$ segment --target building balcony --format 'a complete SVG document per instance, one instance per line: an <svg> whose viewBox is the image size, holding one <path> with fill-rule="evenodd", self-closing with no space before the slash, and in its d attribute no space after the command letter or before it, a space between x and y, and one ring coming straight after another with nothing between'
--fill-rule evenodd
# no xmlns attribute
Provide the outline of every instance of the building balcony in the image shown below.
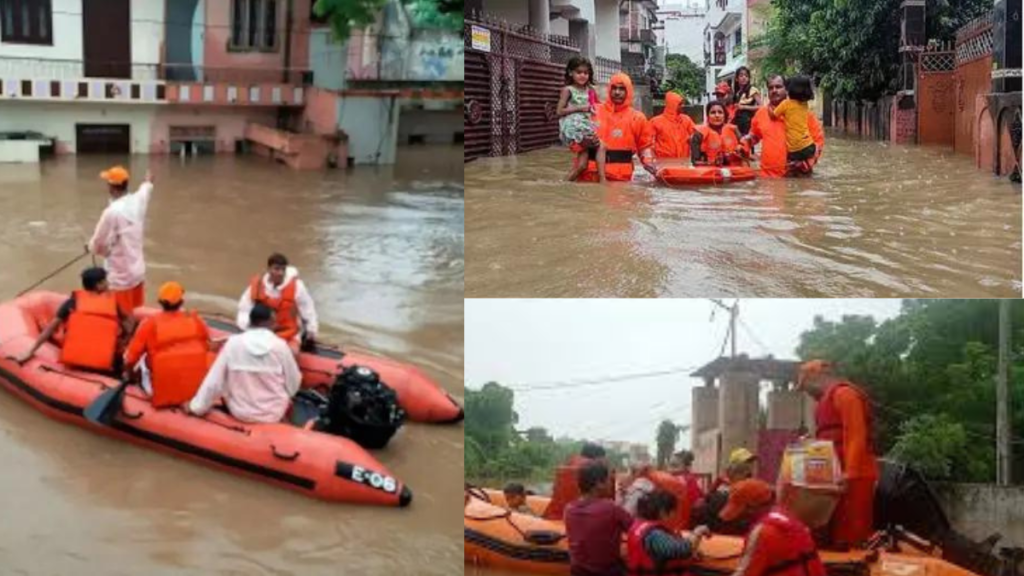
<svg viewBox="0 0 1024 576"><path fill-rule="evenodd" d="M162 64L159 68L160 78L167 82L167 102L194 105L249 106L303 106L305 102L305 87L312 85L312 72L304 69L285 69L238 67L210 67L187 64Z"/></svg>
<svg viewBox="0 0 1024 576"><path fill-rule="evenodd" d="M620 42L638 42L642 44L656 45L657 41L654 31L651 29L627 28L620 28Z"/></svg>
<svg viewBox="0 0 1024 576"><path fill-rule="evenodd" d="M130 103L159 103L166 100L166 88L157 64L135 64L119 63L109 66L96 66L91 64L88 76L85 61L79 60L30 58L1 56L0 61L0 99L13 99L29 101L48 101ZM97 69L104 71L116 71L117 77L100 76L96 74Z"/></svg>

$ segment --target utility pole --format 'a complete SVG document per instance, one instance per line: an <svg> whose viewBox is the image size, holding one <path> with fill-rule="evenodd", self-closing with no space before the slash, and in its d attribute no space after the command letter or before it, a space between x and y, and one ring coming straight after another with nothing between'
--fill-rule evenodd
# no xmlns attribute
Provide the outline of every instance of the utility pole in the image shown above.
<svg viewBox="0 0 1024 576"><path fill-rule="evenodd" d="M1008 486L1011 481L1011 457L1010 424L1008 389L1008 383L1010 344L1010 301L1002 298L999 302L999 342L997 384L997 412L996 416L997 438L997 485Z"/></svg>
<svg viewBox="0 0 1024 576"><path fill-rule="evenodd" d="M735 358L737 353L736 346L736 324L739 311L738 306L738 299L734 302L732 306L728 306L720 300L716 299L709 299L716 305L730 313L730 319L729 336L731 340L731 358Z"/></svg>

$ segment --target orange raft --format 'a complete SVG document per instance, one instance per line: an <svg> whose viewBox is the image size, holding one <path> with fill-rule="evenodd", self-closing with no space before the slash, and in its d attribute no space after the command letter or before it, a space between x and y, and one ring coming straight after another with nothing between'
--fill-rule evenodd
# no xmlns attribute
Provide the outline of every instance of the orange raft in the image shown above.
<svg viewBox="0 0 1024 576"><path fill-rule="evenodd" d="M547 520L506 510L503 494L499 491L470 488L471 498L464 511L464 552L466 564L528 574L544 574L569 575L569 552L563 522ZM819 552L829 574L833 576L904 576L909 575L956 576L978 576L973 572L933 556L923 554L909 548L905 550L861 550L846 552ZM742 554L744 542L742 538L715 534L701 543L699 557L694 561L692 573L701 576L726 576L735 573ZM529 496L526 503L534 513L541 514L548 503L548 498Z"/></svg>
<svg viewBox="0 0 1024 576"><path fill-rule="evenodd" d="M318 344L316 351L300 353L299 365L303 375L303 388L326 388L332 385L343 369L352 365L366 366L377 372L381 380L395 391L399 401L409 420L427 423L458 423L464 418L464 412L460 405L437 384L417 367L386 358L364 353L340 350ZM220 338L240 331L233 321L218 316L204 315L204 320L208 324L212 338ZM156 310L138 309L136 315L151 315Z"/></svg>
<svg viewBox="0 0 1024 576"><path fill-rule="evenodd" d="M57 293L36 292L0 305L0 386L50 417L114 437L260 480L323 500L387 506L407 506L413 497L411 491L361 446L348 439L282 423L272 424L245 424L216 408L204 417L193 416L178 408L155 410L140 389L131 385L126 390L122 411L109 426L96 425L84 419L83 410L101 394L119 382L109 377L67 368L59 362L60 350L52 343L45 343L30 361L22 367L9 358L27 350L64 299Z"/></svg>
<svg viewBox="0 0 1024 576"><path fill-rule="evenodd" d="M720 184L753 180L757 177L757 169L746 166L723 167L705 166L670 166L662 168L657 171L657 178L669 185L679 186L692 185Z"/></svg>

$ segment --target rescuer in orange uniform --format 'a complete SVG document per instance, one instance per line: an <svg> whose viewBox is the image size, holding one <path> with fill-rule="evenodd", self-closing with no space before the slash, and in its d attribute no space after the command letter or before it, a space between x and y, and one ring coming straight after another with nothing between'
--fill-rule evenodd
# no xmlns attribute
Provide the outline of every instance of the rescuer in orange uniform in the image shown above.
<svg viewBox="0 0 1024 576"><path fill-rule="evenodd" d="M690 139L696 128L694 121L683 111L684 100L683 96L675 92L668 92L665 96L665 107L663 113L652 118L650 122L654 140L654 155L659 161L665 159L690 159Z"/></svg>
<svg viewBox="0 0 1024 576"><path fill-rule="evenodd" d="M578 485L578 474L583 467L592 462L604 462L606 454L604 449L599 445L587 442L582 446L580 454L572 456L565 464L557 467L553 486L551 499L543 515L544 519L562 520L565 508L569 503L579 498L581 494ZM614 495L614 480L612 480L613 492L605 496L610 497Z"/></svg>
<svg viewBox="0 0 1024 576"><path fill-rule="evenodd" d="M144 390L151 395L154 408L181 405L194 397L208 370L209 364L210 339L206 324L196 313L182 311L184 289L178 282L166 282L159 290L158 299L163 311L143 321L129 344L125 357L125 379L129 378L134 368L145 353L145 367L142 371L142 382Z"/></svg>
<svg viewBox="0 0 1024 576"><path fill-rule="evenodd" d="M784 77L776 74L768 80L768 104L760 108L753 116L750 132L743 138L752 146L762 142L760 157L760 177L780 178L790 175L804 175L810 173L822 154L825 144L824 133L820 123L814 115L808 116L808 129L816 148L816 155L810 160L790 165L787 160L785 125L783 120L770 118L768 111L769 107L777 107L787 96Z"/></svg>
<svg viewBox="0 0 1024 576"><path fill-rule="evenodd" d="M706 105L706 119L705 123L697 127L691 138L691 160L694 165L732 166L746 164L744 158L749 156L749 149L740 145L741 136L736 126L727 122L727 113L725 103L715 100Z"/></svg>
<svg viewBox="0 0 1024 576"><path fill-rule="evenodd" d="M816 434L817 439L832 441L843 470L845 490L829 523L830 546L840 549L862 545L873 533L873 514L874 492L879 473L876 456L872 444L874 422L869 398L864 391L850 382L835 375L833 364L822 360L812 360L801 365L797 387L818 401L815 412Z"/></svg>
<svg viewBox="0 0 1024 576"><path fill-rule="evenodd" d="M653 135L651 127L643 113L634 109L632 105L634 90L632 82L627 74L619 72L611 77L608 90L608 99L596 108L597 134L606 151L605 171L607 180L620 181L630 181L633 175L633 156L638 156L645 169L652 174L656 173L653 158ZM594 182L599 180L595 156L590 161L586 170L579 180Z"/></svg>
<svg viewBox="0 0 1024 576"><path fill-rule="evenodd" d="M116 294L109 290L106 271L102 268L92 266L81 273L82 289L74 292L71 297L63 303L52 320L42 332L29 350L14 359L18 364L23 364L33 357L38 348L53 337L61 326L66 326L61 339L61 362L67 366L107 373L114 372L120 373L120 350L134 325L118 305Z"/></svg>

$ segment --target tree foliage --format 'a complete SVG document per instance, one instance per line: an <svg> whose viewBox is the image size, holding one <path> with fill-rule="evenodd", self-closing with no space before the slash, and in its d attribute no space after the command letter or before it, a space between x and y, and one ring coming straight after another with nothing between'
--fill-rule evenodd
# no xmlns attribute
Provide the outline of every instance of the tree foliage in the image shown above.
<svg viewBox="0 0 1024 576"><path fill-rule="evenodd" d="M926 474L961 481L993 481L995 451L995 387L998 335L998 303L993 300L906 300L899 316L879 324L867 316L844 316L838 323L816 318L811 329L803 333L796 353L803 359L822 358L838 362L842 374L866 388L874 402L880 452L903 458L928 457ZM1014 300L1011 307L1012 326L1011 407L1013 434L1019 438L1024 430L1024 344L1024 304ZM1024 450L1015 450L1015 478L1024 478ZM941 453L931 448L935 443L957 442L961 431L965 437L963 450L955 443Z"/></svg>
<svg viewBox="0 0 1024 576"><path fill-rule="evenodd" d="M314 11L317 17L326 18L336 38L343 41L349 37L352 31L364 28L376 22L379 15L392 0L315 0ZM454 30L461 30L463 22L463 0L400 0L407 6L414 25L418 27L438 28L446 28Z"/></svg>
<svg viewBox="0 0 1024 576"><path fill-rule="evenodd" d="M656 434L657 457L657 467L662 469L665 468L671 456L675 451L675 447L678 441L680 434L680 428L670 420L666 419L659 424Z"/></svg>
<svg viewBox="0 0 1024 576"><path fill-rule="evenodd" d="M815 77L821 87L841 99L874 99L898 89L900 21L900 0L773 0L774 13L766 32L767 55L761 62L763 76L774 73L790 74L801 72ZM989 0L926 0L926 33L928 39L940 42L952 41L958 28L992 8Z"/></svg>
<svg viewBox="0 0 1024 576"><path fill-rule="evenodd" d="M705 92L705 69L692 62L687 56L679 54L668 54L666 58L666 71L662 86L663 92L674 91L684 96L690 101L694 100Z"/></svg>

